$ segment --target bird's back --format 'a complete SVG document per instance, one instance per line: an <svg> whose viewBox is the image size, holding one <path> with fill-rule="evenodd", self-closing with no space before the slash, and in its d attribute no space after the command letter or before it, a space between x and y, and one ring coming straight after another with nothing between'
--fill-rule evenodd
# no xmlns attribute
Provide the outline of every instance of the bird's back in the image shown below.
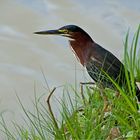
<svg viewBox="0 0 140 140"><path fill-rule="evenodd" d="M95 42L94 47L93 54L91 56L87 64L86 65L87 70L89 74L92 78L93 79L97 82L101 82L102 85L109 88L113 88L113 84L112 83L109 79L108 76L110 77L117 82L121 86L126 83L125 74L125 70L123 65L119 60L119 59L115 57L112 53L103 48L97 44Z"/></svg>

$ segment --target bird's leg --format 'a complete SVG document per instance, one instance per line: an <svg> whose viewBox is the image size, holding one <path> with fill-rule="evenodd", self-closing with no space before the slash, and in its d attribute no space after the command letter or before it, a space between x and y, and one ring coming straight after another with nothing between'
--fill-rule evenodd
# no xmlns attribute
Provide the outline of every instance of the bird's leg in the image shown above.
<svg viewBox="0 0 140 140"><path fill-rule="evenodd" d="M103 95L105 96L103 96L104 104L103 112L108 112L109 111L108 108L109 106L107 96Z"/></svg>
<svg viewBox="0 0 140 140"><path fill-rule="evenodd" d="M83 86L86 85L92 85L96 83L93 82L80 82L80 87L81 91L80 91L84 105L86 105L86 101L83 91Z"/></svg>
<svg viewBox="0 0 140 140"><path fill-rule="evenodd" d="M50 104L50 99L52 95L56 89L55 86L52 91L50 93L46 101L48 106L48 110L49 110L51 116L56 128L58 128L58 124L57 123L54 115Z"/></svg>
<svg viewBox="0 0 140 140"><path fill-rule="evenodd" d="M103 90L99 91L101 92L104 104L103 111L104 112L108 112L108 101L107 97L103 92Z"/></svg>
<svg viewBox="0 0 140 140"><path fill-rule="evenodd" d="M103 99L104 106L103 107L103 112L108 112L108 105L109 107L107 96L105 95L103 86L100 85L100 90L101 96Z"/></svg>

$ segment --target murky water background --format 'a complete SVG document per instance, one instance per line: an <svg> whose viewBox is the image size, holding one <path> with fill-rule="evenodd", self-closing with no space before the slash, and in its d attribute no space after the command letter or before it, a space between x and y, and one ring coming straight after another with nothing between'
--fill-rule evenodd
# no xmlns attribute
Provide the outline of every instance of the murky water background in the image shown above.
<svg viewBox="0 0 140 140"><path fill-rule="evenodd" d="M59 0L1 0L0 3L0 111L7 110L11 111L6 117L19 119L20 117L21 109L18 104L16 94L18 94L26 108L32 108L31 100L34 96L34 87L38 96L44 93L47 94L45 81L42 72L42 68L51 89L52 87L61 85L75 83L75 68L76 72L77 81L85 81L85 77L89 78L85 71L83 75L83 69L73 55L70 49L66 38L56 37L50 37L34 35L33 32L45 29L55 29L67 24L76 24L80 26L88 32L94 40L112 52L121 59L123 52L123 40L129 27L131 27L131 34L135 31L140 21L140 0L133 0L135 1L127 0L119 1L111 0L104 0L100 1L96 0Z"/></svg>

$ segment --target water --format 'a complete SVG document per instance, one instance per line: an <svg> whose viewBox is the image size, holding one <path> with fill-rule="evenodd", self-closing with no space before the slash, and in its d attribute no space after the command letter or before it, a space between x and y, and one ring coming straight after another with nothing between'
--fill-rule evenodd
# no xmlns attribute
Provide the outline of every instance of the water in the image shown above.
<svg viewBox="0 0 140 140"><path fill-rule="evenodd" d="M131 27L131 36L140 22L140 1L136 0L132 2L131 0L118 1L112 0L104 0L100 1L96 0L91 0L87 1L81 0L60 0L62 1L54 0L2 0L0 3L0 70L0 112L7 109L12 113L5 113L7 118L14 118L20 120L21 109L17 101L16 93L21 99L25 107L31 109L32 105L31 100L34 96L34 87L36 88L38 96L45 93L47 97L48 91L43 87L46 87L45 81L42 73L42 69L46 77L50 88L65 84L74 83L75 79L75 68L76 70L76 77L77 81L85 81L85 78L90 79L86 73L83 74L83 69L74 56L68 46L67 39L59 37L50 37L34 35L33 32L45 29L55 29L67 24L77 24L87 31L95 41L109 50L114 53L117 57L121 59L123 54L123 40L129 27ZM56 96L60 96L57 93Z"/></svg>

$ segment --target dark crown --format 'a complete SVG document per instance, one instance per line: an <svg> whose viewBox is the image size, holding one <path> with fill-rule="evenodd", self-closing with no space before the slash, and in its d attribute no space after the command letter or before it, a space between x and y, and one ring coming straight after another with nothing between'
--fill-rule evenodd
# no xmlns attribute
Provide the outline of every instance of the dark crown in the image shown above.
<svg viewBox="0 0 140 140"><path fill-rule="evenodd" d="M62 30L67 29L68 31L75 32L83 32L83 30L79 27L75 25L67 25L60 28L60 30Z"/></svg>

